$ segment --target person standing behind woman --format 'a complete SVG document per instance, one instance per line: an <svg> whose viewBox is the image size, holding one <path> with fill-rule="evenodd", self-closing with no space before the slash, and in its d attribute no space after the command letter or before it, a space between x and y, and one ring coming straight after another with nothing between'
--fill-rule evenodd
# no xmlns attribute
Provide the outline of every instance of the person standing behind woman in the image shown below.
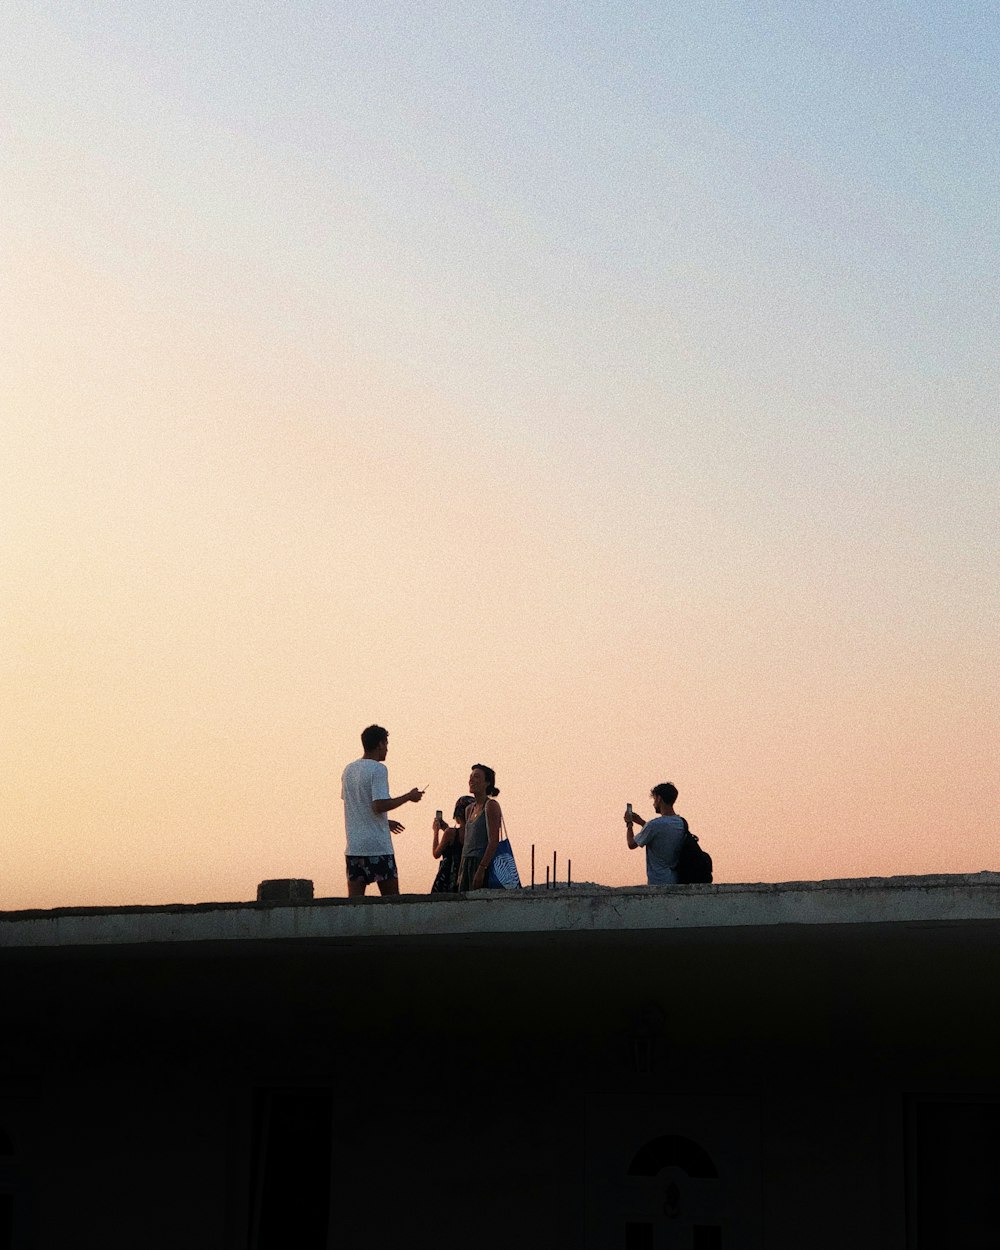
<svg viewBox="0 0 1000 1250"><path fill-rule="evenodd" d="M467 809L474 801L471 794L460 798L456 803L454 810L455 826L449 826L435 818L433 825L434 835L432 853L435 859L440 859L440 865L431 889L431 893L456 892L458 888L459 867L462 854Z"/></svg>
<svg viewBox="0 0 1000 1250"><path fill-rule="evenodd" d="M465 835L459 873L458 892L480 889L484 886L488 869L499 843L502 819L502 811L495 797L500 793L495 784L496 779L495 770L482 764L475 764L470 772L469 787L473 797L473 804L467 809Z"/></svg>

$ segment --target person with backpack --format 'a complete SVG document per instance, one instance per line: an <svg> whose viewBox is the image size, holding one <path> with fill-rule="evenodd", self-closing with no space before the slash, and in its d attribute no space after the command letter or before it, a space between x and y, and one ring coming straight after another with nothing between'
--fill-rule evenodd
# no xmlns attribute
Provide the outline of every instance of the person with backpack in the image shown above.
<svg viewBox="0 0 1000 1250"><path fill-rule="evenodd" d="M702 876L692 878L681 871L683 853L689 838L697 845L696 841L689 831L686 820L675 813L674 804L678 796L678 789L671 783L661 783L650 790L656 817L647 821L632 810L629 803L625 813L627 844L631 851L643 847L646 853L647 883L651 885L668 885L706 879ZM709 860L707 881L711 881L711 865ZM639 825L639 834L633 832L633 825ZM705 854L697 848L698 855Z"/></svg>

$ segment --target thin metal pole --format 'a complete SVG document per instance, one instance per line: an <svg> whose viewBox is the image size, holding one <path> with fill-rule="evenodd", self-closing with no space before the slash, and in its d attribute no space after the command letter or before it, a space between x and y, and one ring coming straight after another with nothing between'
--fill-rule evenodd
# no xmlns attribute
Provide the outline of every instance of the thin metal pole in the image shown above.
<svg viewBox="0 0 1000 1250"><path fill-rule="evenodd" d="M555 888L557 879L556 864L557 866L557 853L554 849L553 854L552 876L553 888Z"/></svg>
<svg viewBox="0 0 1000 1250"><path fill-rule="evenodd" d="M535 844L531 844L531 889L534 890L535 886Z"/></svg>
<svg viewBox="0 0 1000 1250"><path fill-rule="evenodd" d="M567 887L569 888L571 885L571 858L567 862Z"/></svg>
<svg viewBox="0 0 1000 1250"><path fill-rule="evenodd" d="M550 889L550 877L549 875L550 871L547 865L546 868L546 889Z"/></svg>

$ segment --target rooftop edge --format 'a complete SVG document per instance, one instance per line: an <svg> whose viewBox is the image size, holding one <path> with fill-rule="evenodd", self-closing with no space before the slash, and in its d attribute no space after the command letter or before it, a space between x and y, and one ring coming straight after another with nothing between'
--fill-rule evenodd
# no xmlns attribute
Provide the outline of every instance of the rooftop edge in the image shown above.
<svg viewBox="0 0 1000 1250"><path fill-rule="evenodd" d="M413 937L671 929L1000 921L1000 872L985 871L974 874L910 876L768 883L730 883L708 886L540 887L513 892L483 891L473 895L405 895L364 899L328 898L292 903L241 901L107 907L71 907L0 912L0 948L115 946L202 942L349 941Z"/></svg>

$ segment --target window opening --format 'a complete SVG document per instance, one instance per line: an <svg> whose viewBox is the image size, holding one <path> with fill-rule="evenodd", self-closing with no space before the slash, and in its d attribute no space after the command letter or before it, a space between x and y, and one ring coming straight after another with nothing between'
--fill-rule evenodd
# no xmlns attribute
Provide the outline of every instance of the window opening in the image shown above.
<svg viewBox="0 0 1000 1250"><path fill-rule="evenodd" d="M627 1222L626 1227L625 1250L653 1250L654 1246L653 1234L654 1229L652 1224L643 1222Z"/></svg>
<svg viewBox="0 0 1000 1250"><path fill-rule="evenodd" d="M332 1090L325 1088L260 1089L255 1096L249 1250L327 1250L330 1218L332 1150Z"/></svg>

